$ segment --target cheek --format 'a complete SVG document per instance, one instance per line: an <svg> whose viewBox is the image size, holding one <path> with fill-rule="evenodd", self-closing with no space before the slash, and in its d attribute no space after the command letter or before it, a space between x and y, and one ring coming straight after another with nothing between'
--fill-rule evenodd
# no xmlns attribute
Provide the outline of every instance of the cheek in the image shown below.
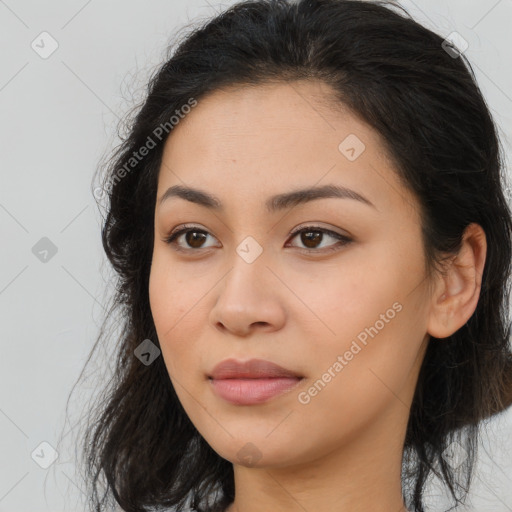
<svg viewBox="0 0 512 512"><path fill-rule="evenodd" d="M321 449L316 443L320 443L327 451L333 443L348 441L366 427L374 423L386 410L391 414L400 414L408 402L415 385L418 356L423 336L414 324L415 311L407 305L396 306L384 312L387 323L379 318L380 309L375 310L365 325L360 329L360 323L351 318L340 319L336 325L341 333L344 324L348 326L346 335L342 334L335 343L328 343L326 338L321 350L311 351L308 356L311 370L306 383L295 396L295 409L301 419L301 427L311 435L311 449ZM328 410L328 421L318 421L319 418L325 417ZM358 334L349 335L349 329Z"/></svg>
<svg viewBox="0 0 512 512"><path fill-rule="evenodd" d="M197 321L197 315L201 313L200 297L205 294L200 288L197 280L186 281L175 272L171 271L163 258L155 256L152 264L149 282L149 298L152 315L165 363L169 373L179 378L183 368L190 368L190 362L194 357L194 340L200 338L196 332L202 323Z"/></svg>
<svg viewBox="0 0 512 512"><path fill-rule="evenodd" d="M159 335L163 334L163 341L173 335L187 316L194 315L194 311L204 294L203 287L200 280L188 278L174 266L165 255L163 250L155 250L149 280L149 300L154 321Z"/></svg>
<svg viewBox="0 0 512 512"><path fill-rule="evenodd" d="M379 247L371 251L366 247L360 247L346 253L343 257L330 263L323 262L317 265L310 264L309 268L290 267L281 273L283 282L290 284L294 294L300 301L290 301L290 306L294 302L293 310L302 328L307 327L312 341L316 339L322 340L327 346L331 344L341 348L366 328L371 326L389 311L388 315L383 321L394 318L396 312L392 305L397 302L402 303L413 287L411 273L403 271L404 262L397 258L388 250L383 250Z"/></svg>
<svg viewBox="0 0 512 512"><path fill-rule="evenodd" d="M317 386L320 391L327 387L335 394L320 392L314 389L304 397L305 401L314 396L323 395L319 402L340 400L348 410L367 400L382 400L391 389L400 389L405 383L414 364L426 331L425 320L427 303L423 287L415 288L422 277L423 261L420 254L415 255L409 250L407 259L390 247L385 250L357 254L338 269L325 268L325 275L317 270L315 279L298 281L295 290L298 296L307 298L306 316L301 325L305 343L302 347L307 354L311 370L310 381L320 380Z"/></svg>

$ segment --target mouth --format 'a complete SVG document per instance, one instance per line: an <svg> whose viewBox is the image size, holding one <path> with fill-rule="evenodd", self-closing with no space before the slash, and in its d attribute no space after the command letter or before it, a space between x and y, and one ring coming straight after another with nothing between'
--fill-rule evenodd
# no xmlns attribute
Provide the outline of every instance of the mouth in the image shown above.
<svg viewBox="0 0 512 512"><path fill-rule="evenodd" d="M277 396L290 391L300 383L304 377L296 372L289 370L269 361L254 359L245 362L241 362L233 359L228 359L217 365L208 376L209 381L215 394L221 398L235 405L253 405L266 402Z"/></svg>
<svg viewBox="0 0 512 512"><path fill-rule="evenodd" d="M210 379L211 384L215 393L221 398L235 405L254 405L266 402L275 397L291 390L303 379L299 378L282 378L278 377L265 379L264 378L250 379Z"/></svg>
<svg viewBox="0 0 512 512"><path fill-rule="evenodd" d="M226 359L214 367L208 377L216 380L221 379L255 379L278 378L292 378L303 377L299 374L291 370L287 369L272 362L260 359L251 359L247 361L239 361L235 359Z"/></svg>

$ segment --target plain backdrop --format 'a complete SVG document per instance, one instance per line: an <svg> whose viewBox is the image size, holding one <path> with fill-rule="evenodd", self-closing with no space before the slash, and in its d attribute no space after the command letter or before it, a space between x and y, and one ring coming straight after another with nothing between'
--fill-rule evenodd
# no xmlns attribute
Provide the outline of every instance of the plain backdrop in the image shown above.
<svg viewBox="0 0 512 512"><path fill-rule="evenodd" d="M0 385L0 512L84 511L84 495L75 468L73 451L60 450L55 461L51 460L61 432L74 429L66 424L65 403L84 365L87 354L95 341L110 288L100 238L101 216L92 193L92 178L100 160L114 146L116 125L141 94L150 72L163 60L167 44L182 26L208 19L234 2L166 0L143 1L55 0L46 3L34 0L0 0L0 39L1 47L0 86L0 227L1 231L0 302L1 326ZM480 86L497 123L509 159L512 136L512 0L408 0L401 3L419 21L445 37L456 30L470 44L465 52L473 66ZM469 506L457 510L480 512L512 512L512 410L491 420L480 455ZM76 411L84 407L87 391L102 382L93 378L74 401ZM431 492L435 511L445 510L444 493L433 485ZM111 365L111 357L105 350L103 363Z"/></svg>

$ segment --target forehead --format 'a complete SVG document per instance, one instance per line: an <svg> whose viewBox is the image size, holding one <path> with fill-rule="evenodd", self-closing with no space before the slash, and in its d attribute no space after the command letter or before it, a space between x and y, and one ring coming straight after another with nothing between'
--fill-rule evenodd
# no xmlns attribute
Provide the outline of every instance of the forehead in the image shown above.
<svg viewBox="0 0 512 512"><path fill-rule="evenodd" d="M197 105L174 127L165 144L159 178L159 197L169 186L186 185L223 192L229 202L230 195L256 193L270 196L271 192L310 187L334 182L353 189L360 189L365 181L366 197L382 195L382 184L394 180L391 190L400 186L378 133L343 105L334 101L333 91L324 82L293 82L231 87L214 91L198 101Z"/></svg>
<svg viewBox="0 0 512 512"><path fill-rule="evenodd" d="M334 100L334 93L328 85L319 81L298 81L291 83L275 83L245 86L234 86L214 91L199 100L197 106L181 120L168 137L165 149L176 154L180 148L184 150L194 147L203 150L192 156L204 157L220 155L242 149L241 153L255 156L253 150L264 156L278 149L288 157L301 152L297 140L303 144L309 142L304 150L316 147L329 148L339 157L338 144L350 133L357 135L366 145L380 146L379 135L341 103Z"/></svg>

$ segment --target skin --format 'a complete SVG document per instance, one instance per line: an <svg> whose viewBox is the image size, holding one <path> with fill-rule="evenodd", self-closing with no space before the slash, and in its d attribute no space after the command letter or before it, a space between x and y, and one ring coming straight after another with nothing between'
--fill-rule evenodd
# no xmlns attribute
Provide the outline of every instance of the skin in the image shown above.
<svg viewBox="0 0 512 512"><path fill-rule="evenodd" d="M378 133L343 107L329 109L325 101L332 92L324 83L303 81L223 89L206 97L176 126L166 142L158 184L157 199L172 185L192 186L216 195L223 203L224 211L215 211L180 198L172 198L155 207L155 239L149 289L151 308L166 367L183 407L198 431L218 454L234 464L236 496L228 512L291 511L404 512L400 477L402 452L410 406L429 335L444 339L463 325L473 313L478 300L486 249L485 234L475 223L467 229L460 253L447 262L445 274L427 278L417 198L400 184ZM218 363L228 358L269 360L305 376L296 388L259 405L233 405L214 394L206 374ZM366 197L375 207L349 198L324 198L269 214L263 204L272 195L328 183L347 187ZM397 303L402 307L353 357L307 404L299 402L299 392L306 392L344 355L361 332L373 325ZM189 252L179 252L163 241L172 230L186 223L209 234L195 244L184 234L176 242ZM328 234L317 233L316 246L299 234L291 237L292 230L304 226L318 226L350 237L353 241L343 246ZM337 147L351 133L365 144L365 150L352 162ZM250 235L264 251L250 264L235 249ZM252 460L242 459L238 452L245 446L253 455Z"/></svg>

